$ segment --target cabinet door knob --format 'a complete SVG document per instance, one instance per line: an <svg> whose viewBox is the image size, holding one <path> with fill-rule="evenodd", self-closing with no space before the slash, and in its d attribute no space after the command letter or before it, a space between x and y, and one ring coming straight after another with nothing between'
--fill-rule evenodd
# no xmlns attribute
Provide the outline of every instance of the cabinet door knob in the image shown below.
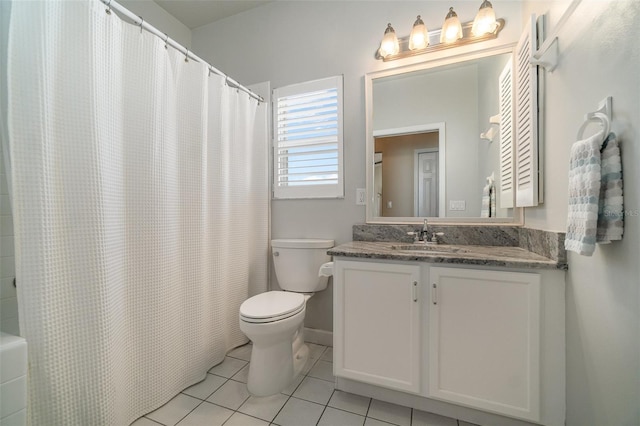
<svg viewBox="0 0 640 426"><path fill-rule="evenodd" d="M432 289L432 303L435 305L437 305L437 285L434 283L433 282Z"/></svg>
<svg viewBox="0 0 640 426"><path fill-rule="evenodd" d="M412 297L414 302L417 302L418 298L417 291L417 287L418 283L417 281L413 281L412 293Z"/></svg>

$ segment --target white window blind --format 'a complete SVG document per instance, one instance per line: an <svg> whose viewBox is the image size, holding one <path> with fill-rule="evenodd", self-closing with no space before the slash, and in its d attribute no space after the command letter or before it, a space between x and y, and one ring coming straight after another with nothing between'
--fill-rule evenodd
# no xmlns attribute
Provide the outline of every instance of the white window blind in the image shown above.
<svg viewBox="0 0 640 426"><path fill-rule="evenodd" d="M513 116L513 97L512 88L513 84L512 69L512 63L513 59L511 56L500 75L499 80L500 125L500 208L514 208L514 177Z"/></svg>
<svg viewBox="0 0 640 426"><path fill-rule="evenodd" d="M343 106L342 75L288 86L273 90L274 110L274 139L273 143L274 155L274 186L273 191L275 199L308 198L340 198L344 196L343 173Z"/></svg>
<svg viewBox="0 0 640 426"><path fill-rule="evenodd" d="M536 51L536 18L533 14L527 23L515 50L515 59L514 72L516 104L515 111L515 123L516 169L515 173L516 181L516 207L538 206L538 133L537 88L537 66L530 64L530 59Z"/></svg>

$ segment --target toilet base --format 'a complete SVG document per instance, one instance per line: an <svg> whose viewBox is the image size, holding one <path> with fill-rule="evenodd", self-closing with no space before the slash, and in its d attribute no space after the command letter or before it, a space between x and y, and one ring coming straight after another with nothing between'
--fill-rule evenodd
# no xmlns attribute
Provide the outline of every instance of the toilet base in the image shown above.
<svg viewBox="0 0 640 426"><path fill-rule="evenodd" d="M276 342L254 341L252 351L247 386L249 393L255 396L270 396L285 390L302 371L308 360L309 356L308 346L304 343L302 323L292 338L281 342Z"/></svg>

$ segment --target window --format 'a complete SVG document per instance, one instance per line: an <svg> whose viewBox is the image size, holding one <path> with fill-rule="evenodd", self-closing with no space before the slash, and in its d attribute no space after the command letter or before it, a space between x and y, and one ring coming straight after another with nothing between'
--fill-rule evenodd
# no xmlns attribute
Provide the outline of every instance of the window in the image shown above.
<svg viewBox="0 0 640 426"><path fill-rule="evenodd" d="M274 189L274 199L317 198L340 198L344 197L343 176L343 112L342 75L288 86L273 90L274 108Z"/></svg>

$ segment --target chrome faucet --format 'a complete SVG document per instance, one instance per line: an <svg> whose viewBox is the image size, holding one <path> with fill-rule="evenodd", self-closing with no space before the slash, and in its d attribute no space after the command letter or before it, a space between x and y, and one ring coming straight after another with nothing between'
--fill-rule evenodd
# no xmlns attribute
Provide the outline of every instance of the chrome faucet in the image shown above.
<svg viewBox="0 0 640 426"><path fill-rule="evenodd" d="M425 242L429 241L428 234L429 234L428 225L428 221L425 217L423 224L423 227L421 232L420 235L421 238L420 239Z"/></svg>

